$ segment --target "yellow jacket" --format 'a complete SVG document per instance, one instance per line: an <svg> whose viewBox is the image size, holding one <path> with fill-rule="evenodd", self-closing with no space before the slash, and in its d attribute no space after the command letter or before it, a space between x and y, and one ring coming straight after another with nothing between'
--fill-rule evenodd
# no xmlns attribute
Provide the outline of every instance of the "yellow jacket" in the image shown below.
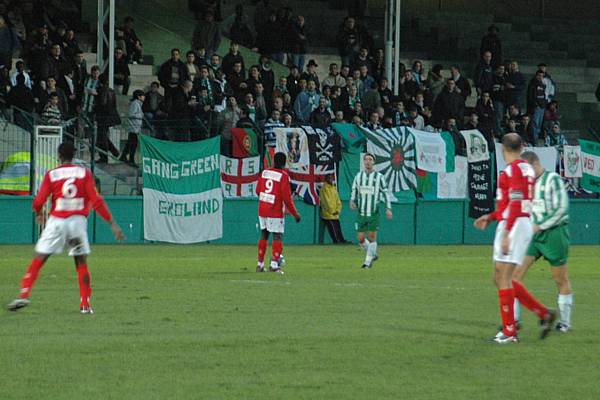
<svg viewBox="0 0 600 400"><path fill-rule="evenodd" d="M342 205L337 188L333 185L329 183L325 182L320 192L320 200L321 218L328 220L338 220L339 218L342 207Z"/></svg>

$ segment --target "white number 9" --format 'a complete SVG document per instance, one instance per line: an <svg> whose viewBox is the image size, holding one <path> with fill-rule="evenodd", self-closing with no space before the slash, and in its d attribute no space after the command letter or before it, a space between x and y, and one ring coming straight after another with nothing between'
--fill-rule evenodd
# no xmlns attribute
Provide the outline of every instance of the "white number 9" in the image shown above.
<svg viewBox="0 0 600 400"><path fill-rule="evenodd" d="M75 184L74 185L75 178L70 178L65 181L62 187L62 194L64 198L70 199L76 197L77 193L77 188Z"/></svg>
<svg viewBox="0 0 600 400"><path fill-rule="evenodd" d="M273 181L271 179L267 179L269 180L266 180L265 184L267 191L266 189L265 193L271 193L273 189Z"/></svg>

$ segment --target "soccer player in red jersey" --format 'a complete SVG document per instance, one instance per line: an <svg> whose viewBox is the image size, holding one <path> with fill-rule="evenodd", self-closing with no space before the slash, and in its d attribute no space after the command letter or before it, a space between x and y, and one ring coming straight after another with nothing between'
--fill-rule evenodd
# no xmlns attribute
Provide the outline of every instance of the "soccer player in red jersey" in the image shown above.
<svg viewBox="0 0 600 400"><path fill-rule="evenodd" d="M515 267L522 264L528 247L533 235L533 229L530 217L533 195L533 189L535 174L532 167L525 161L520 159L523 147L521 137L515 133L509 133L502 137L503 156L508 166L501 172L498 183L496 212L479 217L475 222L476 227L483 230L494 220L499 221L495 234L493 258L495 263L494 280L497 285L503 329L491 340L496 343L507 343L518 342L517 329L515 324L513 304L516 297L525 307L537 314L540 319L542 340L551 331L553 322L556 318L556 312L548 309L529 293L523 284L512 279Z"/></svg>
<svg viewBox="0 0 600 400"><path fill-rule="evenodd" d="M257 184L256 192L259 198L259 220L261 232L260 239L258 243L258 262L256 272L265 272L264 260L268 243L269 233L273 233L272 248L272 255L269 270L273 272L283 273L279 261L282 251L282 236L284 232L284 215L287 210L292 214L297 222L300 222L300 216L296 209L291 195L290 180L288 174L284 169L286 164L286 154L279 152L274 154L274 168L268 168L263 170Z"/></svg>
<svg viewBox="0 0 600 400"><path fill-rule="evenodd" d="M33 202L33 207L39 223L43 223L43 216L42 211L48 197L52 196L52 206L49 218L35 248L35 254L22 280L20 296L8 305L9 310L16 311L30 304L29 296L40 270L51 254L62 252L66 245L69 249L69 255L74 257L80 291L80 313L85 314L94 314L90 306L91 286L90 276L87 265L86 257L90 252L90 247L87 235L87 218L91 207L105 220L110 223L113 234L117 240L123 240L124 236L120 228L113 218L105 202L96 189L94 179L91 171L83 166L72 164L74 153L74 147L72 143L65 142L59 146L58 151L61 165L47 172L43 182Z"/></svg>

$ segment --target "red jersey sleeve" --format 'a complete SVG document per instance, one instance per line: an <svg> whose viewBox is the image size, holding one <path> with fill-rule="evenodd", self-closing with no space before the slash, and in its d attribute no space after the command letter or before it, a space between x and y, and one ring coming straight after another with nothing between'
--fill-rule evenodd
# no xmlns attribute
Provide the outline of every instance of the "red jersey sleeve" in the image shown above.
<svg viewBox="0 0 600 400"><path fill-rule="evenodd" d="M86 175L85 182L85 188L88 198L90 206L106 221L109 222L112 220L112 216L102 196L98 192L96 188L95 182L92 174L88 171Z"/></svg>
<svg viewBox="0 0 600 400"><path fill-rule="evenodd" d="M502 171L499 177L496 198L496 209L491 215L491 219L498 221L502 220L502 215L505 209L508 204L507 177L506 172Z"/></svg>
<svg viewBox="0 0 600 400"><path fill-rule="evenodd" d="M291 187L288 174L284 173L280 187L280 195L287 209L294 217L298 217L299 215L295 206L291 193Z"/></svg>
<svg viewBox="0 0 600 400"><path fill-rule="evenodd" d="M39 213L43 207L52 191L51 183L50 182L49 173L46 173L44 179L40 188L34 199L33 204L33 208L36 213Z"/></svg>

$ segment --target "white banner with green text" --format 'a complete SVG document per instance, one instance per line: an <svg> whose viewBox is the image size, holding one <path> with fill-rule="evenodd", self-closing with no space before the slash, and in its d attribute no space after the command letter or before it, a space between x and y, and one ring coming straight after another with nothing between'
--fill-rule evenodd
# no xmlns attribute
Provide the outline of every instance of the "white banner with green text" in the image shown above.
<svg viewBox="0 0 600 400"><path fill-rule="evenodd" d="M140 135L143 178L144 238L147 240L186 244L215 240L222 237L222 214L223 202L220 171L220 137L194 142L173 142L160 140Z"/></svg>

